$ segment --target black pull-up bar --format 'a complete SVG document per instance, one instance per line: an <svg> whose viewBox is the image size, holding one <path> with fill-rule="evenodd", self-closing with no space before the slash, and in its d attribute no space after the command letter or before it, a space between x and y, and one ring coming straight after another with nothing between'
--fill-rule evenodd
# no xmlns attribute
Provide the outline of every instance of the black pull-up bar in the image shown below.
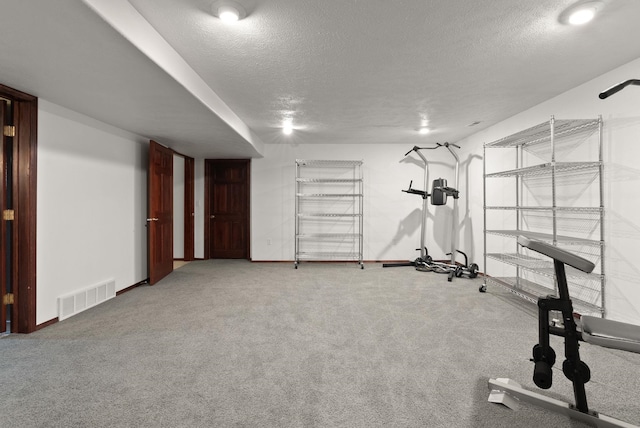
<svg viewBox="0 0 640 428"><path fill-rule="evenodd" d="M632 85L640 85L640 79L630 79L626 81L615 85L604 91L599 94L599 99L604 99L618 92L627 86Z"/></svg>
<svg viewBox="0 0 640 428"><path fill-rule="evenodd" d="M412 152L414 151L418 152L420 150L429 150L436 149L440 147L446 147L448 148L450 146L455 147L459 149L461 147L457 145L449 142L441 143L436 142L434 147L423 147L415 146L409 151L404 155L407 156Z"/></svg>

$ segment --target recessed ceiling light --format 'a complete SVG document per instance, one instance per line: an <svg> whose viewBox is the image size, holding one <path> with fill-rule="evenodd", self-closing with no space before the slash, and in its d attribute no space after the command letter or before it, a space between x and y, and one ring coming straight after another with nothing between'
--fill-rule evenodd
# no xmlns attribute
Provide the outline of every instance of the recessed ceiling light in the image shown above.
<svg viewBox="0 0 640 428"><path fill-rule="evenodd" d="M603 1L594 0L590 0L588 1L581 1L572 5L561 13L559 20L562 23L570 25L583 25L593 20L596 14L603 6Z"/></svg>
<svg viewBox="0 0 640 428"><path fill-rule="evenodd" d="M429 128L425 127L421 127L419 130L419 133L424 135L429 133L430 132Z"/></svg>
<svg viewBox="0 0 640 428"><path fill-rule="evenodd" d="M282 131L285 135L289 135L292 134L293 130L292 121L291 119L287 119L283 121L283 126Z"/></svg>
<svg viewBox="0 0 640 428"><path fill-rule="evenodd" d="M221 20L227 22L233 22L238 21L239 17L239 13L238 13L237 9L234 8L230 6L223 6L218 9L219 15L218 15Z"/></svg>
<svg viewBox="0 0 640 428"><path fill-rule="evenodd" d="M580 9L571 14L568 20L569 24L574 25L582 25L592 20L595 16L595 9Z"/></svg>
<svg viewBox="0 0 640 428"><path fill-rule="evenodd" d="M232 23L242 19L246 16L246 11L242 5L235 1L231 0L218 0L213 2L211 8L213 15L217 17L223 21L223 22Z"/></svg>

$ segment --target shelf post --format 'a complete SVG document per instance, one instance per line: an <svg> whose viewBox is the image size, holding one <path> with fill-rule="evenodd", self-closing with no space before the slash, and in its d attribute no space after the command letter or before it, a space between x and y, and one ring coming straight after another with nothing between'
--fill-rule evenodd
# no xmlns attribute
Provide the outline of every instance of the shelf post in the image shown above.
<svg viewBox="0 0 640 428"><path fill-rule="evenodd" d="M483 239L483 247L484 251L483 256L484 264L483 269L484 273L483 278L483 287L479 290L486 291L487 282L486 278L488 273L487 268L487 207L486 180L486 142L483 145Z"/></svg>
<svg viewBox="0 0 640 428"><path fill-rule="evenodd" d="M600 273L601 289L600 296L601 300L600 304L601 310L601 317L606 319L605 290L606 281L605 278L605 234L604 211L604 167L603 144L603 125L602 116L598 115L598 146L599 168L600 216Z"/></svg>

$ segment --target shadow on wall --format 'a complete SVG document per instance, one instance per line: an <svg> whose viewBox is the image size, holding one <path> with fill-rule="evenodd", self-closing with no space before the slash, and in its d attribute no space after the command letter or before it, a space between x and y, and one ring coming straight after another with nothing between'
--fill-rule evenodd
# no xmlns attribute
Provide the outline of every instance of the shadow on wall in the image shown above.
<svg viewBox="0 0 640 428"><path fill-rule="evenodd" d="M606 268L605 307L607 312L606 317L626 322L636 322L640 317L640 305L637 304L640 293L635 291L640 283L640 270L637 253L637 247L640 240L640 225L637 220L637 205L636 190L640 182L640 170L618 165L605 165L607 180L610 188L607 196L614 199L606 202L609 208L605 210L605 258ZM615 191L620 192L627 196L611 195ZM630 213L633 217L625 217L620 213ZM632 314L621 318L620 314Z"/></svg>
<svg viewBox="0 0 640 428"><path fill-rule="evenodd" d="M605 300L606 318L638 324L640 317L640 265L637 254L640 241L640 217L638 213L640 206L640 169L636 168L640 149L638 131L640 124L640 117L604 117L604 163L605 249Z"/></svg>
<svg viewBox="0 0 640 428"><path fill-rule="evenodd" d="M468 190L470 188L470 173L469 175L470 166L475 162L483 162L483 157L478 154L470 154L465 160L461 162L460 168L464 173L464 179L465 179L463 196L464 204L464 213L460 216L461 220L459 224L459 230L464 230L464 235L460 241L464 247L463 251L469 251L468 254L470 263L475 260L475 256L474 252L475 244L473 238L473 222L470 215L472 200L478 201L481 206L484 204L483 195L479 193L471 195ZM479 177L483 179L485 177Z"/></svg>
<svg viewBox="0 0 640 428"><path fill-rule="evenodd" d="M398 244L403 238L408 237L415 233L421 227L422 217L422 210L416 207L412 212L399 222L397 230L390 243L385 246L378 254L376 257L377 260L382 260L387 252ZM411 249L407 249L408 254ZM419 256L418 253L414 258ZM418 246L419 242L415 245Z"/></svg>
<svg viewBox="0 0 640 428"><path fill-rule="evenodd" d="M635 289L640 281L640 268L638 267L637 260L634 260L635 254L623 253L612 247L608 252L606 259L607 263L605 298L606 318L626 322L638 324L636 320L640 319L640 307L633 303L638 301L638 294L630 291ZM625 317L620 315L625 313ZM621 243L615 243L619 246Z"/></svg>

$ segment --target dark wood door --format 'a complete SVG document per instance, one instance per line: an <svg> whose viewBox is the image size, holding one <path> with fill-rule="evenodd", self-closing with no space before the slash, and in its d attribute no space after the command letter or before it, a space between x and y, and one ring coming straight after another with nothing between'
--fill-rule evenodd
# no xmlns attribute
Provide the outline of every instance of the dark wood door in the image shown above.
<svg viewBox="0 0 640 428"><path fill-rule="evenodd" d="M7 315L12 319L11 331L18 333L30 333L36 330L36 265L37 241L36 237L37 211L37 159L38 101L36 97L0 84L0 97L9 101L5 107L4 125L10 124L15 128L10 132L13 136L4 138L4 165L2 176L6 186L3 190L4 198L4 208L13 210L13 220L5 222L4 232L10 242L5 249L5 282L10 278L10 283L4 283L13 295L13 302ZM6 250L11 249L10 261L8 260Z"/></svg>
<svg viewBox="0 0 640 428"><path fill-rule="evenodd" d="M6 293L6 279L7 274L6 263L6 249L9 242L7 235L6 221L0 218L0 333L6 331L6 322L7 312L4 303L4 297ZM5 117L7 106L6 101L0 99L0 212L4 212L5 208L6 182L6 174L4 150L5 150L5 133L3 132L5 124Z"/></svg>
<svg viewBox="0 0 640 428"><path fill-rule="evenodd" d="M207 250L206 258L249 259L249 165L250 160L207 160L205 165L207 209L205 211L205 246Z"/></svg>
<svg viewBox="0 0 640 428"><path fill-rule="evenodd" d="M153 141L150 141L149 156L148 199L148 216L147 220L148 234L148 256L149 283L153 285L173 271L173 151Z"/></svg>

